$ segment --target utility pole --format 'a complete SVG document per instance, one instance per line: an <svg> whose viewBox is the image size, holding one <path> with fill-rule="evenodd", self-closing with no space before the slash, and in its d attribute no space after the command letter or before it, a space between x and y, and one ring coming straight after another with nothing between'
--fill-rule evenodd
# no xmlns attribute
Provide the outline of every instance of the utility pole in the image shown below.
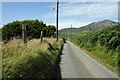
<svg viewBox="0 0 120 80"><path fill-rule="evenodd" d="M56 20L56 38L58 42L58 18L59 6L59 0L57 0L57 7Z"/></svg>
<svg viewBox="0 0 120 80"><path fill-rule="evenodd" d="M26 40L27 35L26 34L26 27L23 23L22 25L22 33L23 43L24 43L28 42Z"/></svg>
<svg viewBox="0 0 120 80"><path fill-rule="evenodd" d="M72 40L72 24L71 26L71 42Z"/></svg>

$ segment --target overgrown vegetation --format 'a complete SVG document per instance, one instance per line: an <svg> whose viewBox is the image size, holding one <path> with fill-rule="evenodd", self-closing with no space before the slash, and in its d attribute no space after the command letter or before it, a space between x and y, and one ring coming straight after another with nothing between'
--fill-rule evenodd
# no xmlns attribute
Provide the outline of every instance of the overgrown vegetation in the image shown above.
<svg viewBox="0 0 120 80"><path fill-rule="evenodd" d="M35 39L31 40L25 44L22 44L20 39L14 39L9 42L10 43L4 44L3 43L2 51L3 55L2 68L3 66L2 73L2 77L3 79L10 78L33 78L37 79L48 78L55 78L56 76L56 62L60 53L62 48L61 46L63 45L63 41L61 40L57 42L56 42L54 38L50 38L52 39L44 39L42 43L41 43L39 39Z"/></svg>
<svg viewBox="0 0 120 80"><path fill-rule="evenodd" d="M77 40L75 39L81 36L85 35L89 32L91 31L89 30L87 30L83 28L67 28L59 30L59 36L62 38L67 38L72 39L70 38Z"/></svg>
<svg viewBox="0 0 120 80"><path fill-rule="evenodd" d="M23 21L14 21L5 25L2 29L2 39L5 40L9 41L10 40L14 37L16 37L21 38L22 36L22 25L26 26L27 36L27 38L40 38L41 31L43 30L43 36L46 37L50 37L55 35L56 28L54 27L56 26L50 25L47 26L44 22L37 20L25 20Z"/></svg>
<svg viewBox="0 0 120 80"><path fill-rule="evenodd" d="M92 55L96 57L97 59L98 60L99 60L107 66L114 71L115 71L119 70L117 69L120 65L119 52L120 54L120 26L111 26L113 27L108 27L104 29L99 31L93 32L90 33L90 31L88 34L78 38L79 39L72 41L76 44L82 48L86 50L92 54L89 55Z"/></svg>

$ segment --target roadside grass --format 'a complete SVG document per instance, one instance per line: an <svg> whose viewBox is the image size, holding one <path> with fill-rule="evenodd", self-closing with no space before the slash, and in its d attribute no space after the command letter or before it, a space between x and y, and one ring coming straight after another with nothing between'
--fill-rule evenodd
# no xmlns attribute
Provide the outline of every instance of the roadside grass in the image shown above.
<svg viewBox="0 0 120 80"><path fill-rule="evenodd" d="M96 46L89 45L89 43L79 43L79 41L77 40L72 40L73 43L77 46L83 51L85 52L93 58L98 62L105 66L110 70L116 73L117 74L119 74L118 68L119 68L118 62L119 56L119 52L118 54L117 50L109 50L105 48L107 47L101 46L100 45L98 42Z"/></svg>
<svg viewBox="0 0 120 80"><path fill-rule="evenodd" d="M99 62L104 65L109 69L112 71L113 71L118 74L118 62L117 64L118 60L118 53L117 52L109 51L107 52L105 48L103 47L96 47L90 50L89 48L89 50L85 48L82 49L84 49L88 51L89 51L91 56L95 56L93 57Z"/></svg>
<svg viewBox="0 0 120 80"><path fill-rule="evenodd" d="M119 24L115 26L110 26L100 30L96 30L95 28L95 30L81 29L82 28L78 29L67 29L61 30L60 36L63 37L64 37L72 42L76 45L82 50L88 54L92 57L97 61L105 66L109 69L113 71L119 75L120 75L120 53L119 55L120 51L120 29ZM66 35L63 35L64 34Z"/></svg>
<svg viewBox="0 0 120 80"><path fill-rule="evenodd" d="M54 38L52 39L47 38L45 39L44 39L42 43L41 43L39 39L34 39L29 41L28 43L24 44L19 39L15 39L11 40L8 44L3 44L1 51L2 49L2 57L3 55L2 64L2 77L3 79L10 78L34 78L38 79L43 78L55 78L56 76L56 71L55 71L57 63L56 65L56 61L57 61L59 55L60 55L63 43L63 41L61 40L57 42L56 42Z"/></svg>
<svg viewBox="0 0 120 80"><path fill-rule="evenodd" d="M120 75L120 67L119 69L120 63L120 58L119 60L120 53L119 55L120 51L120 27L118 25L114 26L108 27L102 30L94 32L91 32L86 35L84 35L76 39L72 39L71 41L78 46L84 51L90 55L99 62L105 66L109 69L113 71L119 75Z"/></svg>

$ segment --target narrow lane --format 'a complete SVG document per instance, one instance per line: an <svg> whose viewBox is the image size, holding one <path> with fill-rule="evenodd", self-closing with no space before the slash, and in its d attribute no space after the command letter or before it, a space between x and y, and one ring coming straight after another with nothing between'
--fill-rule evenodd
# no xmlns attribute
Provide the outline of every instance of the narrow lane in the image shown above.
<svg viewBox="0 0 120 80"><path fill-rule="evenodd" d="M118 76L114 73L109 70L97 62L88 55L87 54L83 52L73 44L72 43L68 41L64 46L63 51L63 55L61 57L61 61L60 65L61 69L61 74L62 78L118 78Z"/></svg>

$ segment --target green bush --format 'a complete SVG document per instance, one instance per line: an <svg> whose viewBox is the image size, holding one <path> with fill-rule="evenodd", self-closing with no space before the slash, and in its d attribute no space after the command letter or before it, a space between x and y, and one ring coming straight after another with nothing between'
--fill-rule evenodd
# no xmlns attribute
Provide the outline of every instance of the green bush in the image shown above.
<svg viewBox="0 0 120 80"><path fill-rule="evenodd" d="M23 21L14 21L5 25L2 29L2 39L8 41L12 39L14 37L16 37L21 38L22 36L22 25L26 26L26 30L27 32L26 33L28 38L40 38L41 31L43 30L43 36L46 37L50 37L55 35L56 28L54 27L56 26L50 25L47 26L43 21L35 20L25 20Z"/></svg>
<svg viewBox="0 0 120 80"><path fill-rule="evenodd" d="M118 26L114 26L108 27L102 30L94 32L89 33L86 35L79 37L79 39L77 39L78 44L77 42L78 45L79 43L79 46L88 51L98 58L99 59L103 61L104 63L109 65L113 67L117 67L120 66L120 59L117 57L120 57L120 53L119 55L120 51L120 29L119 24Z"/></svg>
<svg viewBox="0 0 120 80"><path fill-rule="evenodd" d="M120 45L120 40L115 36L111 38L108 43L108 47L109 49L113 49L118 48L116 47Z"/></svg>

